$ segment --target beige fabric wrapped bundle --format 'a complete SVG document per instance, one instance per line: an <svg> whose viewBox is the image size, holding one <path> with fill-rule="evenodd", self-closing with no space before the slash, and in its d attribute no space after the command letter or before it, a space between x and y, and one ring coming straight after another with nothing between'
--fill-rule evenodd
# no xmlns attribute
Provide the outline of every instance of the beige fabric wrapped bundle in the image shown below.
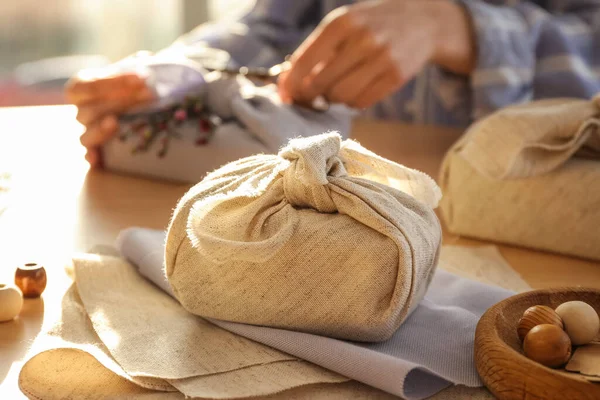
<svg viewBox="0 0 600 400"><path fill-rule="evenodd" d="M437 264L441 239L441 227L433 210L441 196L439 188L429 176L379 157L352 140L342 141L338 134L330 133L312 137L294 139L276 155L257 155L231 163L210 174L183 197L176 208L168 231L166 247L166 273L175 295L186 309L204 317L301 331L359 341L383 341L391 336L423 297Z"/></svg>
<svg viewBox="0 0 600 400"><path fill-rule="evenodd" d="M440 205L447 227L453 233L587 258L600 259L600 112L600 96L591 101L571 99L544 100L506 108L473 125L448 153L443 164L440 179L444 197Z"/></svg>

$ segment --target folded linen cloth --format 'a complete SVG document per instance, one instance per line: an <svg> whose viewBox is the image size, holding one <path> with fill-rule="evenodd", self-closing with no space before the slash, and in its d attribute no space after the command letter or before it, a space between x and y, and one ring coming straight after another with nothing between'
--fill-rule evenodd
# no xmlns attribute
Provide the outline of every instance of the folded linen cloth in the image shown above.
<svg viewBox="0 0 600 400"><path fill-rule="evenodd" d="M349 379L292 356L226 331L185 311L176 301L158 289L137 273L134 267L121 258L112 256L84 255L74 258L75 282L63 298L61 318L47 334L35 341L31 359L25 365L20 374L20 386L24 392L38 393L41 377L59 373L64 363L60 358L74 359L73 350L93 357L106 369L127 381L140 387L155 391L168 392L178 391L189 397L229 399L271 395L306 385L345 382ZM65 398L67 393L73 390L72 386L65 385L58 391L53 389L54 398ZM30 375L44 366L36 362L40 358L57 364L46 364L42 376ZM79 354L79 361L90 368L90 360ZM95 377L87 377L93 382Z"/></svg>
<svg viewBox="0 0 600 400"><path fill-rule="evenodd" d="M442 247L441 258L442 262L440 267L446 271L462 277L493 286L498 286L519 293L531 290L531 286L507 263L500 253L497 247L489 246L467 247L451 245L445 245Z"/></svg>
<svg viewBox="0 0 600 400"><path fill-rule="evenodd" d="M440 181L444 196L441 202L442 214L450 231L457 234L593 259L600 259L600 244L597 233L600 225L600 129L600 95L591 101L572 99L560 99L544 100L506 108L474 124L446 155L441 171Z"/></svg>
<svg viewBox="0 0 600 400"><path fill-rule="evenodd" d="M348 138L353 111L342 105L334 105L324 113L281 103L275 85L257 86L242 76L232 77L214 72L199 80L198 87L193 90L201 98L205 109L219 117L224 123L217 126L207 142L197 142L199 121L193 118L176 125L168 121L169 129L178 136L169 140L166 153L161 158L157 154L162 145L159 139L153 141L146 150L132 154L138 138L119 140L120 134L103 146L103 163L108 170L175 181L194 183L199 181L209 172L227 163L243 157L264 153L275 153L292 138L299 136L309 136L317 132L335 131ZM143 110L136 110L140 118L152 120L154 114ZM134 119L137 114L133 113L126 118ZM179 93L176 98L183 97Z"/></svg>
<svg viewBox="0 0 600 400"><path fill-rule="evenodd" d="M389 338L417 305L427 289L437 263L441 241L441 229L434 211L440 196L439 188L429 176L377 156L350 139L343 142L338 134L330 133L310 137L294 139L276 155L260 155L239 160L214 171L184 195L174 211L167 235L166 254L167 275L176 297L187 310L202 317L296 330L352 340L379 341Z"/></svg>
<svg viewBox="0 0 600 400"><path fill-rule="evenodd" d="M471 386L482 386L473 362L473 344L475 328L479 318L487 308L512 294L511 291L465 279L444 271L438 270L424 299L409 318L391 338L381 343L360 343L340 340L305 333L212 320L218 326L309 361L356 380L408 399L420 399L428 397L453 384ZM164 274L163 261L165 237L164 232L140 228L131 228L120 233L117 245L122 254L134 264L142 274L168 293L172 292ZM490 282L495 279L506 286L510 286L517 282L515 291L529 288L506 263L494 248L483 248L474 250L462 249L452 246L441 254L447 254L451 268L456 269L458 260L463 257L465 268L462 273L487 278ZM440 263L443 269L445 263L443 257ZM507 271L503 275L496 271Z"/></svg>

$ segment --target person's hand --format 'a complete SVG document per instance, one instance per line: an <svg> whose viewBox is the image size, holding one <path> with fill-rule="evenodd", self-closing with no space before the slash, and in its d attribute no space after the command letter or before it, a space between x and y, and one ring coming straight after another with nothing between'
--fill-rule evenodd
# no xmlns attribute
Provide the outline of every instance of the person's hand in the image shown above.
<svg viewBox="0 0 600 400"><path fill-rule="evenodd" d="M470 20L463 7L448 0L372 0L336 9L327 16L291 57L291 67L279 80L279 92L284 102L309 103L318 96L323 96L331 103L344 103L352 107L361 108L369 107L396 91L420 72L427 63L433 62L457 74L468 74L473 70L475 62L475 43Z"/></svg>
<svg viewBox="0 0 600 400"><path fill-rule="evenodd" d="M66 94L67 100L78 107L77 119L86 129L80 140L82 145L87 148L86 159L92 166L98 165L100 159L98 148L115 134L118 130L118 116L131 107L148 102L153 98L153 94L146 86L142 77L132 73L125 73L108 76L88 77L76 76L71 79L66 87Z"/></svg>

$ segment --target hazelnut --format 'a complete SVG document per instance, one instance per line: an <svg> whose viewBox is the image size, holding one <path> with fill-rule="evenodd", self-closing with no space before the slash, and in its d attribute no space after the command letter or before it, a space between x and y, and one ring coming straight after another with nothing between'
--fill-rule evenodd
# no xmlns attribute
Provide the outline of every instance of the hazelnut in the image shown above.
<svg viewBox="0 0 600 400"><path fill-rule="evenodd" d="M543 324L550 324L555 325L562 329L563 329L563 322L560 316L550 307L541 305L537 305L528 308L519 321L517 331L520 340L523 341L528 332L535 326Z"/></svg>
<svg viewBox="0 0 600 400"><path fill-rule="evenodd" d="M569 359L571 355L571 341L565 331L556 325L548 324L541 324L531 329L525 337L523 348L526 356L535 361L546 366L554 368L564 365Z"/></svg>
<svg viewBox="0 0 600 400"><path fill-rule="evenodd" d="M600 319L597 313L593 307L586 303L581 301L570 301L560 305L556 309L556 313L561 316L565 326L565 330L570 338L573 345L582 345L591 342L598 335L600 328Z"/></svg>

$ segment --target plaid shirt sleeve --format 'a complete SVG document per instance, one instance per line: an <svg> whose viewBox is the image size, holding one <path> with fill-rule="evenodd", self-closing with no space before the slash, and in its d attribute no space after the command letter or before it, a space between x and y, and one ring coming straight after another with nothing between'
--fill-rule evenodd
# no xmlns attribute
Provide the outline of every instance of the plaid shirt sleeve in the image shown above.
<svg viewBox="0 0 600 400"><path fill-rule="evenodd" d="M553 97L571 97L590 98L600 90L600 0L543 0L521 2L514 5L506 5L510 2L494 1L505 5L497 5L475 0L462 0L472 17L478 44L478 55L476 69L471 76L470 83L472 99L472 118L476 119L504 106L534 99Z"/></svg>
<svg viewBox="0 0 600 400"><path fill-rule="evenodd" d="M322 8L319 0L290 1L286 0L257 0L251 10L238 21L203 24L178 40L173 47L177 49L182 46L187 47L202 46L226 51L231 56L230 67L248 66L257 67L269 67L282 61L286 55L291 54L295 49L319 22L321 17L320 12Z"/></svg>

